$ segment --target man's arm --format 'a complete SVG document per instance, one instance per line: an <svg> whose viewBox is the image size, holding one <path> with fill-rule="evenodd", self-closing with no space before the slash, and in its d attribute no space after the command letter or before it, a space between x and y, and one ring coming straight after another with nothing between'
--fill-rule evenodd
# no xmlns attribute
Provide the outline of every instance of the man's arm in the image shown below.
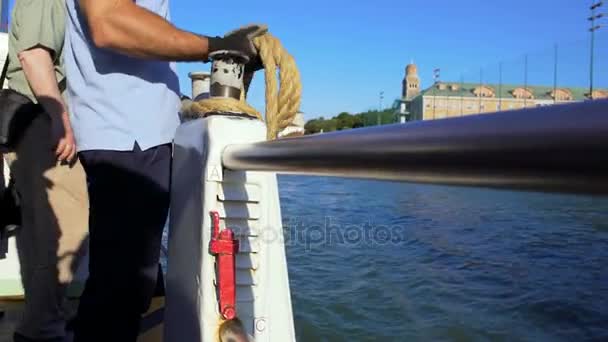
<svg viewBox="0 0 608 342"><path fill-rule="evenodd" d="M209 40L205 37L178 29L163 18L137 5L131 0L79 0L81 8L87 20L93 43L98 47L111 49L138 58L172 61L199 61L207 59L209 50Z"/></svg>
<svg viewBox="0 0 608 342"><path fill-rule="evenodd" d="M55 73L54 65L51 52L45 48L41 47L35 47L30 49L19 52L18 57L26 78L33 93L40 104L51 117L52 123L54 127L52 131L59 136L53 137L58 143L56 151L59 160L64 160L71 161L74 157L76 153L76 148L67 110L62 96L58 87L58 83Z"/></svg>

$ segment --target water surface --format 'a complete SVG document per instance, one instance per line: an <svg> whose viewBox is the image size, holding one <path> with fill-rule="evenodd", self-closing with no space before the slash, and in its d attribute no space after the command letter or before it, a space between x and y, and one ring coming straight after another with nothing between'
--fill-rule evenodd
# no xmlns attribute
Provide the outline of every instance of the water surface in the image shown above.
<svg viewBox="0 0 608 342"><path fill-rule="evenodd" d="M608 340L608 198L495 190L316 177L279 176L279 185L286 236L289 272L298 341L559 341Z"/></svg>

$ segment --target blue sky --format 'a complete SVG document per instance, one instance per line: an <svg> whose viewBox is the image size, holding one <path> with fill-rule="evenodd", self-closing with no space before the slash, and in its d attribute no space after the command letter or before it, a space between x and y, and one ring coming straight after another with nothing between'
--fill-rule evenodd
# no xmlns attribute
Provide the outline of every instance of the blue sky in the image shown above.
<svg viewBox="0 0 608 342"><path fill-rule="evenodd" d="M503 60L503 81L523 83L524 53L528 51L529 84L552 83L553 59L553 45L560 42L560 81L587 85L589 61L588 8L592 1L557 0L459 1L437 0L388 0L360 1L331 0L283 1L270 0L262 1L215 1L173 0L172 5L173 22L179 27L199 33L216 35L246 23L256 22L265 23L295 57L302 74L303 84L303 98L302 109L308 118L333 115L342 111L356 112L379 107L379 91L385 91L385 105L399 96L405 65L412 60L418 65L424 88L432 84L432 72L435 67L441 68L441 79L459 81L464 71L466 81L478 82L480 77L479 68L485 65L484 78L498 80L498 62ZM190 85L186 74L193 70L208 70L208 64L179 64L180 81L184 92L190 94ZM608 27L598 34L603 57L598 56L597 68L607 72ZM260 72L250 94L250 102L262 110L264 102Z"/></svg>
<svg viewBox="0 0 608 342"><path fill-rule="evenodd" d="M308 118L334 115L342 111L357 112L377 108L379 104L378 92L385 91L385 107L400 95L405 65L412 60L418 65L423 87L428 87L432 82L433 68L441 68L441 80L479 82L481 68L485 82L498 82L498 62L503 61L503 81L509 83L524 83L524 55L528 53L528 84L547 85L553 82L553 45L558 42L558 84L566 86L587 86L589 75L589 46L588 21L590 0L391 0L357 1L335 0L279 1L275 0L257 1L232 0L228 1L172 0L171 5L173 22L178 27L201 34L220 35L229 30L247 23L265 23L296 59L302 75L303 87L302 109ZM608 26L598 32L595 81L599 86L608 87ZM191 93L188 71L209 70L209 65L198 63L180 63L178 69L182 90L186 95ZM265 103L261 71L250 89L249 103L262 110ZM604 4L603 12L608 12L608 4Z"/></svg>

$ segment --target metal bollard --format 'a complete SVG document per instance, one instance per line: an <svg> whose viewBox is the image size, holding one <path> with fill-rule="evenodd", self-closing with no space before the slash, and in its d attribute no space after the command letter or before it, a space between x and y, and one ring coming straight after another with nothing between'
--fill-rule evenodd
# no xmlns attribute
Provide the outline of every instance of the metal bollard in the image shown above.
<svg viewBox="0 0 608 342"><path fill-rule="evenodd" d="M191 98L195 101L204 99L209 98L210 86L210 73L205 71L198 72L190 72L188 75L192 82L192 94Z"/></svg>
<svg viewBox="0 0 608 342"><path fill-rule="evenodd" d="M237 52L229 51L219 51L209 55L212 60L210 98L233 98L239 101L243 87L244 65L249 61L248 57Z"/></svg>

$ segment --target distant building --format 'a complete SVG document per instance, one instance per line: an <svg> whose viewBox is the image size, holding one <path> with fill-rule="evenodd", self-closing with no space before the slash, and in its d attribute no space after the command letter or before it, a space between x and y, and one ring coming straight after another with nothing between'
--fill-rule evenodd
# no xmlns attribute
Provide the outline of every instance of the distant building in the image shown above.
<svg viewBox="0 0 608 342"><path fill-rule="evenodd" d="M402 97L406 100L410 100L416 97L420 94L420 79L418 75L417 68L416 64L408 64L406 68L405 76L402 83Z"/></svg>
<svg viewBox="0 0 608 342"><path fill-rule="evenodd" d="M453 82L437 82L427 89L420 91L421 86L415 65L411 64L406 67L406 72L402 86L402 98L396 102L396 114L407 121L420 120L428 120L517 109L581 101L592 99L608 98L608 89L595 89L591 97L587 89L581 88L574 88L539 86L480 84Z"/></svg>
<svg viewBox="0 0 608 342"><path fill-rule="evenodd" d="M417 72L417 67L414 63L406 65L405 76L402 83L402 99L399 105L399 108L397 113L399 117L399 122L403 123L407 121L409 116L409 110L407 107L410 102L415 98L419 96L421 91L420 89L421 85L420 79Z"/></svg>

